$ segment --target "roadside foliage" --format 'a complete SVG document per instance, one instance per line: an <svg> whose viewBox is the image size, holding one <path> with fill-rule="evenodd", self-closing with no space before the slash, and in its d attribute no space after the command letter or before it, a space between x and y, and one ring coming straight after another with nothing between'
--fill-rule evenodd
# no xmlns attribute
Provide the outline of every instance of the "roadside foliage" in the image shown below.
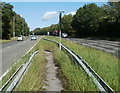
<svg viewBox="0 0 120 93"><path fill-rule="evenodd" d="M107 5L97 6L97 5L93 3L84 5L85 6L81 7L77 10L75 15L68 14L70 15L64 15L62 18L62 33L68 33L69 36L76 37L94 37L111 38L119 38L120 34L120 5L120 1L118 2L108 2L108 4ZM44 35L47 34L48 30L51 34L49 35L54 35L51 33L55 30L59 30L59 22L58 24L54 24L54 26L52 25L48 27L42 28L37 29L33 30L34 33L39 35L44 34Z"/></svg>
<svg viewBox="0 0 120 93"><path fill-rule="evenodd" d="M7 3L0 3L1 9L2 13L1 11L2 15L2 20L1 19L0 24L2 22L2 37L0 37L0 39L7 39L8 40L13 37L13 24L14 26L15 32L15 36L21 35L28 36L29 34L29 28L26 22L24 21L26 20L14 11L13 10L13 6L11 4Z"/></svg>

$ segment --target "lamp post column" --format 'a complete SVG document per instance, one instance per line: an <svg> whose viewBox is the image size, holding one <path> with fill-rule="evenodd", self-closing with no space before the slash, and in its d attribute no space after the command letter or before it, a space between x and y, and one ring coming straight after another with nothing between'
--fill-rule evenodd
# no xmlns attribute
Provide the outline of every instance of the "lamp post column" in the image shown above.
<svg viewBox="0 0 120 93"><path fill-rule="evenodd" d="M61 51L61 19L62 13L65 11L60 11L59 18L59 37L60 41L59 42L59 47Z"/></svg>
<svg viewBox="0 0 120 93"><path fill-rule="evenodd" d="M15 17L13 17L13 37L15 37Z"/></svg>

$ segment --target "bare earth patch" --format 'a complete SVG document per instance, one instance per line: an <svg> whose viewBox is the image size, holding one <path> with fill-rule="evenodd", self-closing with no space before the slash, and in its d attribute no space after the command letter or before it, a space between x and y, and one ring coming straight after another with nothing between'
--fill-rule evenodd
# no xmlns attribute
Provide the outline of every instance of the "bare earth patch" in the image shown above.
<svg viewBox="0 0 120 93"><path fill-rule="evenodd" d="M48 62L46 66L46 71L47 69L46 73L46 77L45 84L47 84L43 87L45 90L46 91L62 91L63 90L62 85L60 81L56 76L57 72L57 68L54 63L53 56L51 51L45 51L46 57L46 58Z"/></svg>

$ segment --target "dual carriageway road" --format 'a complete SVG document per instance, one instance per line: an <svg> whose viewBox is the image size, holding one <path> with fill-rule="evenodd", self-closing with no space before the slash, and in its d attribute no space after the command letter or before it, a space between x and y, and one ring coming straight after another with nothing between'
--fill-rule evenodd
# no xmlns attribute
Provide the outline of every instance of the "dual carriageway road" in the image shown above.
<svg viewBox="0 0 120 93"><path fill-rule="evenodd" d="M1 58L0 63L0 76L4 74L2 73L4 73L10 68L11 68L12 65L23 56L26 52L30 50L40 38L39 36L37 40L32 40L31 42L30 37L28 37L24 39L24 41L17 41L17 40L7 43L0 44L0 60Z"/></svg>
<svg viewBox="0 0 120 93"><path fill-rule="evenodd" d="M18 60L33 46L34 46L36 42L41 38L39 36L38 39L33 41L30 40L30 37L26 37L24 41L15 41L17 40L7 43L0 44L0 68L1 72L0 70L0 76L4 73ZM78 43L78 44L94 48L110 53L120 58L119 52L120 43L119 41L115 41L101 40L95 40L87 39L71 38L65 38L68 40Z"/></svg>
<svg viewBox="0 0 120 93"><path fill-rule="evenodd" d="M66 38L66 39L81 45L93 48L104 51L113 55L119 58L120 58L120 41L110 41L106 40L92 39L87 39L73 38Z"/></svg>

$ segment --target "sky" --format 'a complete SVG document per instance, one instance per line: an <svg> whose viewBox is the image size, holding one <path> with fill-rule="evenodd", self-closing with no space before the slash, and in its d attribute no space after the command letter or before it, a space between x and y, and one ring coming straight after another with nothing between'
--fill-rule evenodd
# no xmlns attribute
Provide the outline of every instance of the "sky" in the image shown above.
<svg viewBox="0 0 120 93"><path fill-rule="evenodd" d="M24 19L25 17L25 21L27 22L31 32L33 30L36 28L41 28L52 25L53 24L57 24L59 21L59 12L55 12L57 11L64 10L64 13L62 13L62 17L63 16L72 12L74 15L75 13L75 11L81 7L86 4L92 3L96 3L99 7L100 6L104 4L108 4L105 2L8 2L14 6L13 10L18 14L21 15Z"/></svg>

